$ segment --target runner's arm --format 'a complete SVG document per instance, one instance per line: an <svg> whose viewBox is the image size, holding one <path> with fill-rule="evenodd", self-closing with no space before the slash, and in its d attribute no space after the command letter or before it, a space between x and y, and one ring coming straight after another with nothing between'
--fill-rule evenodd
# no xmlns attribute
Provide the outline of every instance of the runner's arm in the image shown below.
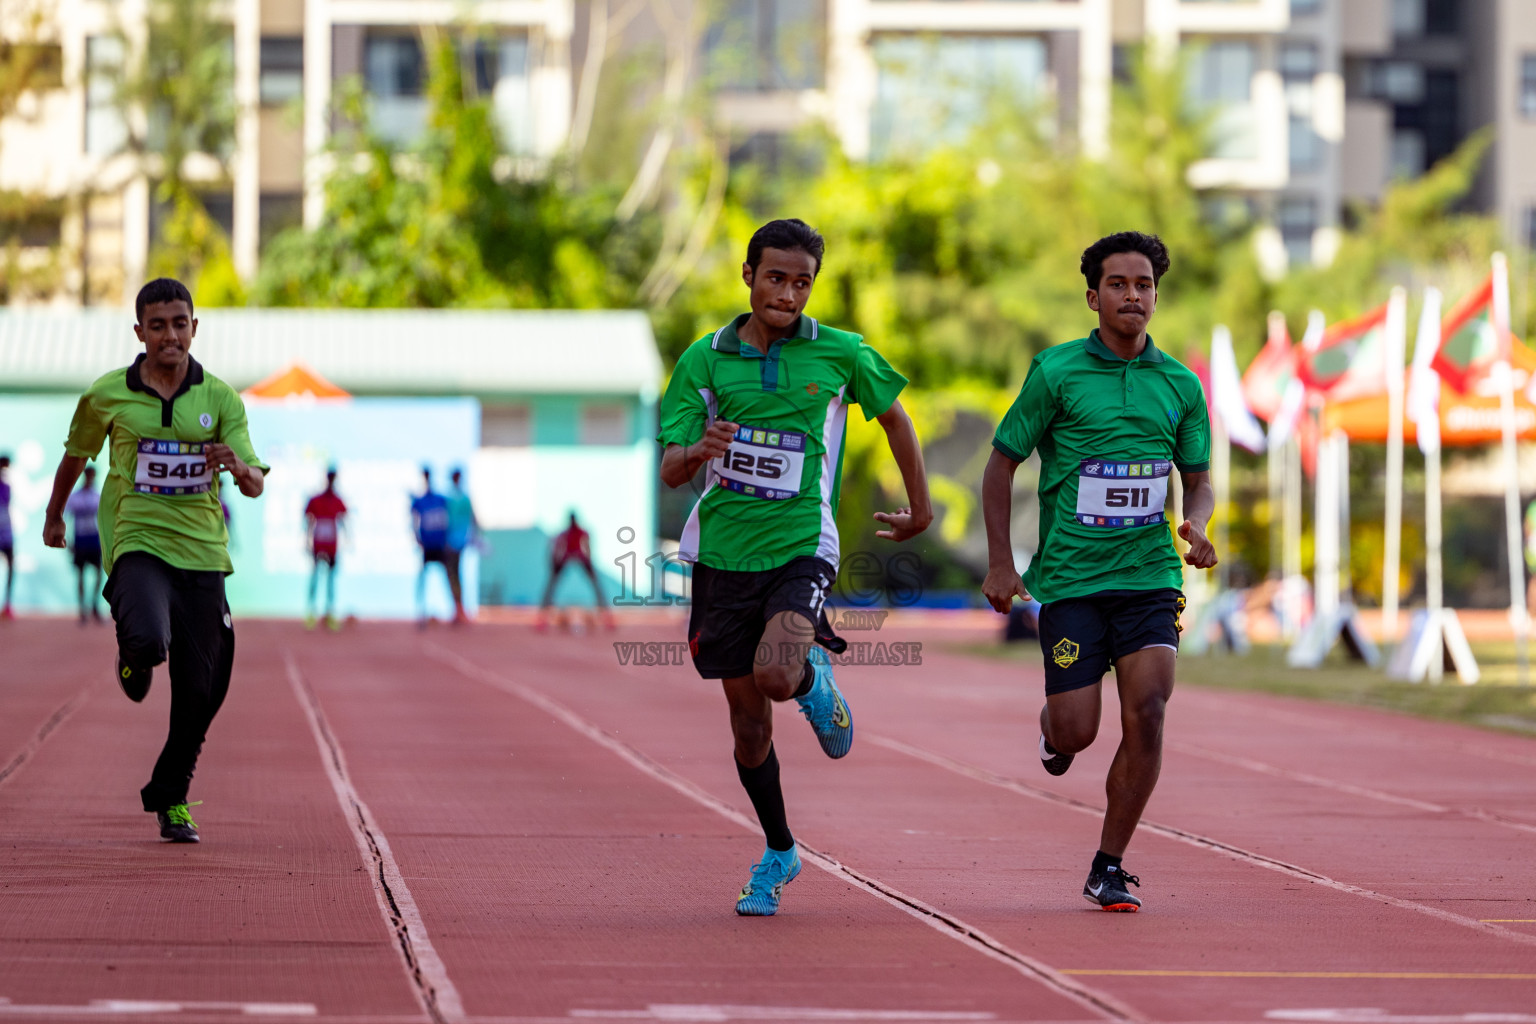
<svg viewBox="0 0 1536 1024"><path fill-rule="evenodd" d="M55 475L52 492L45 513L43 537L46 546L57 548L66 547L66 529L63 514L77 481L88 461L85 457L66 454L62 458Z"/></svg>
<svg viewBox="0 0 1536 1024"><path fill-rule="evenodd" d="M1182 472L1184 522L1179 526L1178 533L1191 547L1184 557L1187 563L1197 568L1207 569L1215 566L1219 560L1214 548L1206 533L1206 528L1215 509L1214 492L1208 471L1198 472Z"/></svg>
<svg viewBox="0 0 1536 1024"><path fill-rule="evenodd" d="M675 488L689 482L702 465L724 453L728 448L735 435L737 424L726 421L718 420L711 425L698 442L690 445L668 444L663 455L660 471L662 481L670 487Z"/></svg>
<svg viewBox="0 0 1536 1024"><path fill-rule="evenodd" d="M898 400L893 399L889 407L876 418L885 432L891 452L901 471L909 504L895 513L876 512L874 519L892 528L876 532L876 536L888 540L903 541L919 534L931 524L933 516L921 446L910 418Z"/></svg>
<svg viewBox="0 0 1536 1024"><path fill-rule="evenodd" d="M1019 464L994 447L985 470L982 485L982 507L988 547L988 573L982 586L983 594L996 611L1006 614L1010 609L1014 595L1030 600L1014 563L1011 539L1011 500L1014 476Z"/></svg>
<svg viewBox="0 0 1536 1024"><path fill-rule="evenodd" d="M209 465L216 469L225 469L229 471L242 494L251 498L260 497L264 488L264 473L259 467L249 464L239 457L230 445L214 442L205 446L205 457Z"/></svg>

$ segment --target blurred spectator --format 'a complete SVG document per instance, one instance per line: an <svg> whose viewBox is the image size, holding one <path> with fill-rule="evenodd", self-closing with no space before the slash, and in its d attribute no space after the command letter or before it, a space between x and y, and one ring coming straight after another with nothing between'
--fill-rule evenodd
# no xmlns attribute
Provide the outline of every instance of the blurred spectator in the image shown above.
<svg viewBox="0 0 1536 1024"><path fill-rule="evenodd" d="M462 470L455 468L451 474L451 488L446 496L448 515L448 529L444 564L447 572L456 607L454 622L461 624L469 621L463 607L461 573L463 553L469 545L479 539L480 533L472 503L462 484Z"/></svg>
<svg viewBox="0 0 1536 1024"><path fill-rule="evenodd" d="M102 587L102 551L97 520L101 494L94 487L96 469L88 464L84 469L82 485L70 496L64 510L73 521L73 559L77 574L77 600L81 625L90 620L102 622L97 599ZM86 571L88 567L94 569L94 580L90 589L86 587Z"/></svg>
<svg viewBox="0 0 1536 1024"><path fill-rule="evenodd" d="M6 565L6 579L3 602L0 606L0 619L13 619L11 603L12 587L14 573L14 547L9 507L10 507L11 488L5 478L11 462L9 455L0 455L0 557L4 558Z"/></svg>
<svg viewBox="0 0 1536 1024"><path fill-rule="evenodd" d="M326 574L326 624L333 631L340 627L335 612L335 582L340 532L347 513L347 507L335 490L337 471L332 468L327 471L325 489L307 502L305 510L306 530L310 543L313 564L308 589L305 624L307 628L313 628L316 623L315 603L319 576L323 564Z"/></svg>
<svg viewBox="0 0 1536 1024"><path fill-rule="evenodd" d="M431 470L423 467L424 492L411 501L412 522L417 542L422 550L422 567L417 581L416 598L419 625L424 628L430 621L425 600L426 577L429 565L435 563L444 567L456 609L455 618L460 618L463 614L461 598L456 575L449 573L447 548L449 528L448 499L432 489Z"/></svg>
<svg viewBox="0 0 1536 1024"><path fill-rule="evenodd" d="M552 538L550 554L551 567L534 629L542 631L548 628L548 612L553 605L555 591L560 577L567 566L573 562L578 564L591 582L596 608L608 629L615 628L611 614L605 606L600 584L592 561L589 535L579 524L575 511L570 514L568 529Z"/></svg>

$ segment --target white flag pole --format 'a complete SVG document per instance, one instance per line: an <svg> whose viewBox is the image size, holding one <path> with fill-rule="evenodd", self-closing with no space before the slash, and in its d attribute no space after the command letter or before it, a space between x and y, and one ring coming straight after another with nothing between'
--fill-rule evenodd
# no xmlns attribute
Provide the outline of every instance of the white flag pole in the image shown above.
<svg viewBox="0 0 1536 1024"><path fill-rule="evenodd" d="M1520 521L1517 440L1513 385L1513 374L1507 347L1510 343L1509 288L1507 259L1503 253L1494 253L1492 260L1493 289L1490 319L1497 339L1499 356L1492 370L1499 395L1505 487L1506 533L1510 587L1510 616L1516 640L1519 684L1529 686L1529 618L1525 600Z"/></svg>
<svg viewBox="0 0 1536 1024"><path fill-rule="evenodd" d="M1382 615L1382 642L1386 645L1394 645L1398 638L1398 618L1403 481L1403 460L1404 368L1406 345L1406 291L1399 286L1391 291L1384 333L1384 347L1389 419L1387 441L1387 448Z"/></svg>
<svg viewBox="0 0 1536 1024"><path fill-rule="evenodd" d="M1284 477L1282 557L1283 576L1282 582L1286 613L1285 638L1287 642L1294 641L1299 634L1303 615L1302 537L1303 517L1302 462L1299 437L1293 436L1284 443Z"/></svg>
<svg viewBox="0 0 1536 1024"><path fill-rule="evenodd" d="M1432 448L1425 450L1426 490L1426 629L1430 630L1432 638L1427 672L1429 683L1438 684L1443 681L1444 657L1442 617L1443 613L1441 467L1441 451L1437 436Z"/></svg>

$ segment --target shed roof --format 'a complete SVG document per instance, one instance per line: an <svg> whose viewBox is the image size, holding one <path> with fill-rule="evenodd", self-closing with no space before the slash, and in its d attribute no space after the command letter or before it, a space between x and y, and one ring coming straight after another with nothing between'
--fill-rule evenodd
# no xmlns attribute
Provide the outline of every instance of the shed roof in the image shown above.
<svg viewBox="0 0 1536 1024"><path fill-rule="evenodd" d="M217 376L240 390L299 360L353 394L471 395L576 394L627 394L653 400L664 373L647 317L639 311L549 311L238 309L201 309L193 354ZM127 365L142 348L133 334L131 310L91 308L76 310L0 310L0 390L81 390L112 367Z"/></svg>

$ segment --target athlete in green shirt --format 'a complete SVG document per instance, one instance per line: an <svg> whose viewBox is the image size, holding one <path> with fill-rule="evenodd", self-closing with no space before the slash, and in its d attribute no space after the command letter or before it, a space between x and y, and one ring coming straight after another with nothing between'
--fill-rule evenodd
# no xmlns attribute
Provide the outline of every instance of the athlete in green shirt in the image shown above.
<svg viewBox="0 0 1536 1024"><path fill-rule="evenodd" d="M750 291L751 311L692 344L679 359L662 402L659 442L665 446L660 477L671 487L682 486L705 466L705 486L682 534L680 558L694 564L689 639L695 667L704 678L721 678L730 709L738 774L764 829L767 848L737 900L736 913L746 916L773 915L784 887L802 868L787 821L772 738L772 703L795 699L829 757L844 757L852 745L852 716L834 681L829 657L815 642L841 651L825 616L824 602L836 576L840 544L835 524L847 407L856 403L882 426L902 474L910 506L874 517L888 527L876 536L901 542L925 530L932 518L921 450L910 420L897 399L907 381L857 335L828 328L803 313L822 263L823 238L800 220L774 220L757 231L749 243L741 274Z"/></svg>
<svg viewBox="0 0 1536 1024"><path fill-rule="evenodd" d="M1182 597L1182 568L1163 514L1171 472L1177 467L1184 488L1184 517L1178 532L1190 546L1184 560L1200 569L1213 567L1218 558L1204 531L1215 506L1209 478L1210 430L1204 395L1198 377L1156 347L1146 328L1156 308L1157 284L1170 265L1166 248L1157 237L1125 231L1096 241L1081 257L1089 308L1098 314L1099 326L1084 339L1052 347L1034 359L1018 397L997 429L982 485L990 567L982 591L995 609L1006 614L1014 596L1041 600L1039 632L1045 657L1046 703L1041 712L1040 756L1048 773L1060 776L1095 737L1100 723L1102 677L1113 664L1120 698L1122 738L1107 780L1108 804L1099 845L1083 896L1105 910L1136 911L1142 903L1126 887L1141 884L1120 862L1159 775L1164 709L1173 689ZM1010 531L1012 481L1017 466L1036 450L1040 456L1038 549L1021 581L1013 561Z"/></svg>
<svg viewBox="0 0 1536 1024"><path fill-rule="evenodd" d="M218 495L220 471L229 471L243 495L260 496L268 467L257 458L250 443L243 403L233 388L205 371L188 353L197 328L191 295L180 282L163 278L146 283L137 296L135 332L146 349L130 366L101 376L80 398L44 518L44 542L51 547L65 546L65 505L82 470L110 442L109 466L98 512L107 597L116 627L118 646L117 681L129 698L138 703L148 693L153 667L170 658L171 712L168 738L141 797L144 811L156 813L163 840L199 842L198 831L188 812L187 793L206 732L227 693L234 656L234 636L223 581L232 568L227 551L228 537Z"/></svg>

